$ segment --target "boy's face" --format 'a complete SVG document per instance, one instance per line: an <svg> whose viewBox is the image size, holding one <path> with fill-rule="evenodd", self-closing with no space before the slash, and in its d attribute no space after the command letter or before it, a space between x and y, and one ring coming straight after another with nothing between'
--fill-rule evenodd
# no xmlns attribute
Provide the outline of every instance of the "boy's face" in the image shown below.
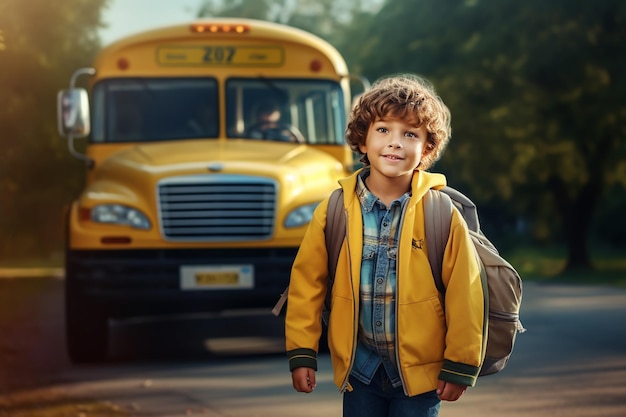
<svg viewBox="0 0 626 417"><path fill-rule="evenodd" d="M370 165L370 175L382 175L388 178L407 176L412 176L414 171L418 166L425 151L428 132L424 125L418 127L403 120L394 118L389 118L384 120L378 119L369 126L365 143L359 146L360 150L367 155Z"/></svg>

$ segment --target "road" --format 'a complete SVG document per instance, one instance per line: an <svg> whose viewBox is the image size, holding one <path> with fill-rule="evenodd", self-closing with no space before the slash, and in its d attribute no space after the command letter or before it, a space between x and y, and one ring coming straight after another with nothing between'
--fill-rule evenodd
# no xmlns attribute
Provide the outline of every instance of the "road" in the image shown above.
<svg viewBox="0 0 626 417"><path fill-rule="evenodd" d="M0 416L26 416L25 410L44 409L37 416L58 415L45 412L62 404L76 404L77 416L225 416L230 417L341 416L341 397L332 383L328 355L321 356L318 385L314 393L307 395L293 392L282 348L282 326L265 311L254 315L199 316L158 321L136 320L113 324L112 361L104 365L74 366L67 359L63 339L62 280L55 278L0 279ZM626 290L607 287L553 285L526 283L522 319L527 332L519 335L513 358L507 368L500 374L484 377L456 403L444 403L440 416L445 417L545 416L592 417L624 417L626 411ZM109 408L113 414L102 414L80 411L85 403L93 400Z"/></svg>

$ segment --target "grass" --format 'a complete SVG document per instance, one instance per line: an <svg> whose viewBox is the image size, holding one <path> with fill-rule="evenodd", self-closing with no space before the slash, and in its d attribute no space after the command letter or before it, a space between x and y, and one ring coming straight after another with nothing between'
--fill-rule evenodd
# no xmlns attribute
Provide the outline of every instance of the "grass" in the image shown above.
<svg viewBox="0 0 626 417"><path fill-rule="evenodd" d="M617 249L597 246L592 249L592 269L576 270L565 270L566 258L566 252L564 247L553 247L523 246L503 255L518 271L524 280L551 282L567 282L579 284L596 284L626 286L626 255L623 248Z"/></svg>
<svg viewBox="0 0 626 417"><path fill-rule="evenodd" d="M566 260L566 250L564 246L545 246L525 244L514 249L503 252L504 257L516 268L524 280L582 283L591 284L606 284L626 286L626 248L612 248L601 245L592 245L591 253L593 266L592 270L571 271L563 272ZM30 258L26 257L19 259L0 260L0 268L63 268L63 253L58 252L45 258Z"/></svg>
<svg viewBox="0 0 626 417"><path fill-rule="evenodd" d="M0 268L58 268L63 267L64 261L64 257L63 253L53 253L46 257L33 257L29 256L19 257L15 257L8 259L0 259Z"/></svg>

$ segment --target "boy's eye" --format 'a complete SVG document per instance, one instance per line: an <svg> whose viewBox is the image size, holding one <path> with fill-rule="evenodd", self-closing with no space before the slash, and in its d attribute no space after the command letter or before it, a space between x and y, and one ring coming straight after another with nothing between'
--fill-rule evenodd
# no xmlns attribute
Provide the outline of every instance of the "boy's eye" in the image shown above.
<svg viewBox="0 0 626 417"><path fill-rule="evenodd" d="M408 137L414 138L418 136L414 133L410 131L409 131L404 134Z"/></svg>
<svg viewBox="0 0 626 417"><path fill-rule="evenodd" d="M378 127L376 130L381 133L387 133L388 131L389 130L385 127Z"/></svg>

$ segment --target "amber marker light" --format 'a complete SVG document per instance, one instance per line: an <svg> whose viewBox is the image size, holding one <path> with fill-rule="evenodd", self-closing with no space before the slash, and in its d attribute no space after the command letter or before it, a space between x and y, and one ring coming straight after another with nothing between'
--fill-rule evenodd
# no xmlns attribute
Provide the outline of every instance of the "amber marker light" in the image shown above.
<svg viewBox="0 0 626 417"><path fill-rule="evenodd" d="M132 240L130 237L126 236L106 236L101 238L101 243L104 244L130 244Z"/></svg>
<svg viewBox="0 0 626 417"><path fill-rule="evenodd" d="M250 31L249 25L239 24L215 24L195 23L190 26L191 32L200 34L203 33L231 33L242 34L246 33Z"/></svg>
<svg viewBox="0 0 626 417"><path fill-rule="evenodd" d="M78 214L79 220L82 222L90 221L91 219L91 209L89 208L81 207L80 209L79 207Z"/></svg>

